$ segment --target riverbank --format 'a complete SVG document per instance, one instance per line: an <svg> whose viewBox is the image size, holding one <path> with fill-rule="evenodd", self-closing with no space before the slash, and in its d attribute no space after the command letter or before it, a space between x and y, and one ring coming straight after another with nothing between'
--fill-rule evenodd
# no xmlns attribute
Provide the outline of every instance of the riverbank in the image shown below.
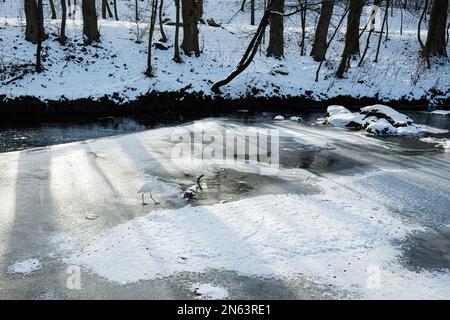
<svg viewBox="0 0 450 320"><path fill-rule="evenodd" d="M448 59L434 59L429 69L419 57L420 47L417 41L417 18L404 11L402 32L400 34L399 15L397 11L390 19L389 41L383 41L378 64L374 63L375 43L369 48L365 61L360 68L355 60L343 79L336 79L334 75L342 53L345 28L340 29L330 47L326 60L319 73L319 82L314 81L319 64L308 55L313 37L315 25L313 17L308 21L305 56L299 53L300 22L297 16L285 20L285 57L280 60L265 56L264 46L247 70L225 87L219 96L210 91L213 83L224 78L235 68L257 27L249 25L248 13L239 11L240 1L205 1L204 19L213 18L221 27L200 25L201 53L199 58L182 56L183 63L177 64L172 60L174 28L170 23L174 17L173 6L167 5L165 12L168 23L163 27L169 39L168 43L159 43L154 49L154 77L149 78L144 75L147 54L146 23L137 24L124 16L123 21L99 20L101 42L92 46L84 46L82 36L81 7L75 16L67 21L68 43L63 47L57 40L60 20L46 20L45 27L49 37L43 44L43 60L44 72L36 74L33 67L36 47L24 40L23 21L12 14L0 18L0 44L6 44L0 52L3 69L0 76L0 113L116 113L146 110L195 108L220 109L233 104L238 109L251 109L286 108L292 110L323 108L330 104L341 104L347 107L383 103L397 108L423 109L436 106L440 108L450 105L450 64ZM338 23L338 14L332 21L333 26ZM366 38L364 33L360 41L362 46ZM257 19L262 11L257 10ZM364 22L370 12L365 13ZM156 30L156 41L160 31ZM424 29L422 37L427 37ZM125 7L119 11L127 12Z"/></svg>
<svg viewBox="0 0 450 320"><path fill-rule="evenodd" d="M408 110L425 111L430 110L430 101L425 98L413 100L404 99L386 101L370 97L339 96L321 101L317 101L305 96L291 96L266 98L251 96L240 99L227 99L220 96L207 96L203 94L176 92L166 92L160 93L154 92L122 104L117 102L113 97L105 96L97 100L86 98L72 100L66 99L43 101L35 97L27 96L10 99L0 96L0 114L7 116L21 116L25 114L30 114L43 116L86 115L127 115L136 113L160 111L169 111L181 114L196 112L207 114L218 112L233 112L238 110L282 112L304 112L317 110L324 111L328 105L343 105L351 109L358 109L362 106L377 104L387 104L399 110ZM450 97L442 100L431 108L442 107L450 107Z"/></svg>

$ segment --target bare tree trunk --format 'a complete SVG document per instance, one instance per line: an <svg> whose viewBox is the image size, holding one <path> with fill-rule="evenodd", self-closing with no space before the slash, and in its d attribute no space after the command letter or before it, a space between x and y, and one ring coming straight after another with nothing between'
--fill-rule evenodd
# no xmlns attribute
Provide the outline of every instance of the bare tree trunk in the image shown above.
<svg viewBox="0 0 450 320"><path fill-rule="evenodd" d="M348 5L338 24L328 42L325 50L325 54L332 42L337 33L341 26L349 10L349 6ZM319 78L319 74L324 61L325 60L321 60L317 69L316 72L315 82L318 82Z"/></svg>
<svg viewBox="0 0 450 320"><path fill-rule="evenodd" d="M387 22L388 11L389 11L390 0L386 0L386 9L382 24L381 30L380 32L380 36L378 40L377 48L375 57L374 62L377 63L378 61L380 48L384 30L384 28Z"/></svg>
<svg viewBox="0 0 450 320"><path fill-rule="evenodd" d="M191 56L192 52L193 52L197 58L200 54L199 42L198 37L199 32L197 24L203 13L203 0L182 0L182 6L183 28L183 41L181 47L187 56Z"/></svg>
<svg viewBox="0 0 450 320"><path fill-rule="evenodd" d="M345 72L348 68L352 56L359 54L360 51L359 46L359 32L360 20L363 7L363 1L359 0L350 0L346 34L345 37L345 43L344 50L340 64L336 73L337 78L342 78Z"/></svg>
<svg viewBox="0 0 450 320"><path fill-rule="evenodd" d="M426 13L428 5L428 0L426 0L425 3L424 8L422 12L421 16L418 23L417 38L422 50L423 50L424 46L423 42L421 38L421 25L423 20L426 15Z"/></svg>
<svg viewBox="0 0 450 320"><path fill-rule="evenodd" d="M101 0L101 13L102 19L106 19L106 1L108 0Z"/></svg>
<svg viewBox="0 0 450 320"><path fill-rule="evenodd" d="M52 16L51 14L51 19L55 19L57 18L56 13L54 2L53 0L49 0L49 2L51 10Z"/></svg>
<svg viewBox="0 0 450 320"><path fill-rule="evenodd" d="M357 67L361 67L369 47L371 36L375 29L376 17L376 15L378 11L381 4L381 0L375 0L374 2L374 6L373 6L369 23L370 27L368 35L366 40L366 44L362 55L360 60Z"/></svg>
<svg viewBox="0 0 450 320"><path fill-rule="evenodd" d="M117 0L114 0L113 2L114 12L115 20L118 21L119 21L118 13L117 8Z"/></svg>
<svg viewBox="0 0 450 320"><path fill-rule="evenodd" d="M76 14L77 3L77 0L74 0L73 13L74 18Z"/></svg>
<svg viewBox="0 0 450 320"><path fill-rule="evenodd" d="M422 51L422 55L425 57L429 57L434 55L439 56L447 56L446 47L446 32L447 22L448 4L448 0L433 0L432 5L428 31L427 38L425 45Z"/></svg>
<svg viewBox="0 0 450 320"><path fill-rule="evenodd" d="M163 8L164 0L160 0L159 13L159 25L160 29L161 37L159 41L163 42L167 42L167 37L164 31L164 27L163 25L162 18Z"/></svg>
<svg viewBox="0 0 450 320"><path fill-rule="evenodd" d="M181 63L182 61L179 51L179 38L180 18L180 0L175 0L176 18L175 32L174 47L174 55L173 60L177 63Z"/></svg>
<svg viewBox="0 0 450 320"><path fill-rule="evenodd" d="M68 15L69 18L72 17L71 6L71 0L68 0L68 6L69 10Z"/></svg>
<svg viewBox="0 0 450 320"><path fill-rule="evenodd" d="M255 0L250 0L251 9L250 16L250 23L253 27L255 24Z"/></svg>
<svg viewBox="0 0 450 320"><path fill-rule="evenodd" d="M269 42L267 50L267 56L272 56L276 58L282 58L284 54L284 46L283 35L284 31L283 22L284 4L284 0L273 0L271 2L270 27Z"/></svg>
<svg viewBox="0 0 450 320"><path fill-rule="evenodd" d="M36 62L35 71L39 73L42 72L41 55L42 48L43 30L43 25L40 23L43 19L43 7L42 0L38 0L37 3L37 7L38 13L36 19L37 17L37 41Z"/></svg>
<svg viewBox="0 0 450 320"><path fill-rule="evenodd" d="M154 76L152 66L152 42L155 26L158 7L158 0L152 0L151 11L150 25L149 36L148 55L147 58L147 68L144 74L148 77L152 77Z"/></svg>
<svg viewBox="0 0 450 320"><path fill-rule="evenodd" d="M139 13L138 0L135 0L135 21L138 22L139 20Z"/></svg>
<svg viewBox="0 0 450 320"><path fill-rule="evenodd" d="M244 12L245 10L246 0L242 0L240 11Z"/></svg>
<svg viewBox="0 0 450 320"><path fill-rule="evenodd" d="M301 12L300 11L301 21L301 28L302 32L301 32L300 51L300 55L303 56L305 55L305 49L306 29L306 24L307 6L307 2L308 1L304 0Z"/></svg>
<svg viewBox="0 0 450 320"><path fill-rule="evenodd" d="M109 18L112 18L113 16L113 15L109 6L108 0L102 0L102 18L105 19L106 19L106 14L108 13Z"/></svg>
<svg viewBox="0 0 450 320"><path fill-rule="evenodd" d="M65 44L66 40L65 30L66 28L66 19L67 13L66 0L61 0L62 15L61 20L61 28L60 33L59 40L61 44Z"/></svg>
<svg viewBox="0 0 450 320"><path fill-rule="evenodd" d="M100 35L98 29L97 21L97 17L95 5L95 0L82 0L83 25L83 33L85 37L86 42L89 44L100 41Z"/></svg>
<svg viewBox="0 0 450 320"><path fill-rule="evenodd" d="M320 16L319 20L315 34L313 46L310 55L317 61L322 61L325 59L325 55L327 46L327 39L329 26L333 12L334 6L334 0L325 0L322 4Z"/></svg>
<svg viewBox="0 0 450 320"><path fill-rule="evenodd" d="M217 82L212 86L211 90L216 93L220 93L220 88L225 85L229 83L240 74L249 66L258 50L263 38L266 28L269 23L270 12L271 4L273 0L269 0L268 4L266 8L263 16L257 30L245 52L241 60L234 71L229 74L226 78Z"/></svg>
<svg viewBox="0 0 450 320"><path fill-rule="evenodd" d="M26 32L25 39L36 45L38 41L38 29L44 30L42 14L39 20L39 13L38 6L36 0L25 0L24 3L25 7L26 23ZM45 32L41 31L42 38L46 38Z"/></svg>

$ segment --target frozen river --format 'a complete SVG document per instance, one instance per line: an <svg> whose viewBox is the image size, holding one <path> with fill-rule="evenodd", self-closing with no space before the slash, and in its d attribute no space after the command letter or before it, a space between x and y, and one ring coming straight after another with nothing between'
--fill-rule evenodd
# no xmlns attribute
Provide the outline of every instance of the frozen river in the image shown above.
<svg viewBox="0 0 450 320"><path fill-rule="evenodd" d="M325 127L316 123L321 114L302 114L304 121L273 121L273 113L257 114L242 112L232 116L201 118L171 116L169 125L162 127L156 121L140 118L105 118L100 121L1 127L0 136L0 298L148 298L152 299L237 298L247 299L258 298L450 298L450 155L448 146L450 119L428 113L409 113L415 122L435 129L419 137L394 137L376 138L360 132ZM192 140L192 150L210 144L212 137L244 137L250 132L270 132L277 137L276 165L259 161L252 163L238 157L224 161L204 157L180 158L173 155L180 145L180 138L195 134L200 127L204 140ZM155 180L154 195L161 204L143 206L138 190L143 182ZM200 175L205 175L201 182L203 189L192 202L182 198L183 191L192 186ZM80 274L79 288L67 284Z"/></svg>

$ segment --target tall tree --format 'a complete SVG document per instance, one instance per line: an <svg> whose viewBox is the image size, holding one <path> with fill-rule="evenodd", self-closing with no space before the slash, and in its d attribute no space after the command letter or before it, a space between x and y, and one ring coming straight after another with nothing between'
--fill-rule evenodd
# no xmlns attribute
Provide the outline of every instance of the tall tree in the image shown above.
<svg viewBox="0 0 450 320"><path fill-rule="evenodd" d="M39 73L43 71L42 67L41 58L42 47L43 33L43 25L40 23L43 19L43 7L42 0L38 0L37 3L37 7L38 11L37 16L37 43L36 60L35 71Z"/></svg>
<svg viewBox="0 0 450 320"><path fill-rule="evenodd" d="M54 2L53 0L49 0L49 2L51 10L51 19L55 19L57 18L56 14L56 10L55 7Z"/></svg>
<svg viewBox="0 0 450 320"><path fill-rule="evenodd" d="M174 55L173 60L177 63L181 63L182 61L179 50L179 39L180 19L180 0L175 0L176 20L175 28L174 47Z"/></svg>
<svg viewBox="0 0 450 320"><path fill-rule="evenodd" d="M38 41L38 29L44 30L43 21L43 17L41 14L39 19L38 5L36 0L26 0L24 1L26 20L26 32L25 39L36 45ZM41 32L41 40L46 38L45 32Z"/></svg>
<svg viewBox="0 0 450 320"><path fill-rule="evenodd" d="M183 28L183 41L181 47L186 55L190 56L193 52L197 58L200 54L199 40L198 37L199 32L197 24L199 20L203 14L203 0L182 0L182 6Z"/></svg>
<svg viewBox="0 0 450 320"><path fill-rule="evenodd" d="M381 43L385 27L386 25L387 27L387 19L390 4L390 0L386 0L386 8L382 24L380 34L378 41L375 58L373 62L378 63L379 54L381 45Z"/></svg>
<svg viewBox="0 0 450 320"><path fill-rule="evenodd" d="M106 14L108 11L108 15L110 19L111 17L112 19L113 15L109 6L108 1L109 0L102 0L102 18L105 19L106 19Z"/></svg>
<svg viewBox="0 0 450 320"><path fill-rule="evenodd" d="M67 11L66 0L61 0L62 15L61 20L61 24L59 40L61 44L65 44L66 40L65 30L66 28L66 23Z"/></svg>
<svg viewBox="0 0 450 320"><path fill-rule="evenodd" d="M113 2L114 12L115 20L118 21L119 21L117 6L117 0L114 0Z"/></svg>
<svg viewBox="0 0 450 320"><path fill-rule="evenodd" d="M327 41L328 31L334 7L334 0L324 0L322 3L320 15L317 27L315 33L313 45L310 55L317 61L324 61L327 47Z"/></svg>
<svg viewBox="0 0 450 320"><path fill-rule="evenodd" d="M370 19L368 23L369 27L369 32L367 36L366 43L363 53L359 62L358 65L360 67L362 66L363 62L368 50L372 34L375 30L376 19L376 15L379 9L381 4L381 0L374 0L374 4L372 8Z"/></svg>
<svg viewBox="0 0 450 320"><path fill-rule="evenodd" d="M152 0L151 3L151 15L150 19L149 40L148 49L147 64L147 68L145 72L145 76L151 77L153 76L152 59L152 43L155 26L157 13L158 0Z"/></svg>
<svg viewBox="0 0 450 320"><path fill-rule="evenodd" d="M89 44L100 41L100 34L98 30L97 17L95 4L95 0L82 0L83 27L83 33L85 37L85 41Z"/></svg>
<svg viewBox="0 0 450 320"><path fill-rule="evenodd" d="M163 42L167 42L167 37L164 31L164 28L162 19L163 11L163 7L164 1L162 0L160 0L159 12L158 17L159 15L159 25L161 36L160 41Z"/></svg>
<svg viewBox="0 0 450 320"><path fill-rule="evenodd" d="M283 37L284 29L283 23L284 5L284 0L274 0L271 2L270 21L270 27L269 42L267 50L267 55L272 56L276 58L282 58L284 54L284 41Z"/></svg>
<svg viewBox="0 0 450 320"><path fill-rule="evenodd" d="M432 3L429 25L426 42L422 51L422 55L425 57L429 57L434 55L439 56L447 56L446 47L446 29L447 25L448 5L448 0L433 0Z"/></svg>
<svg viewBox="0 0 450 320"><path fill-rule="evenodd" d="M344 49L341 60L336 75L338 78L342 78L350 63L351 58L355 55L359 54L360 51L359 46L359 32L360 20L362 12L364 1L358 0L350 0L346 32Z"/></svg>

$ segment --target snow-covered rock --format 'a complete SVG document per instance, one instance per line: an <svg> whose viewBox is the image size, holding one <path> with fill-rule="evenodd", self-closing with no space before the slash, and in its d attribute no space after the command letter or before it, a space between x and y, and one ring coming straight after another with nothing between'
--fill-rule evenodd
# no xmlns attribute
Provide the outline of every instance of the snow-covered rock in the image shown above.
<svg viewBox="0 0 450 320"><path fill-rule="evenodd" d="M274 117L274 120L279 121L285 120L284 116L280 115L278 115Z"/></svg>
<svg viewBox="0 0 450 320"><path fill-rule="evenodd" d="M393 135L397 134L397 128L390 124L386 119L382 118L383 119L380 119L376 122L374 122L368 126L367 125L366 132L376 135Z"/></svg>
<svg viewBox="0 0 450 320"><path fill-rule="evenodd" d="M373 123L377 122L379 119L378 117L374 116L368 116L370 117L366 117L363 121L362 124L364 128L368 128L366 127Z"/></svg>
<svg viewBox="0 0 450 320"><path fill-rule="evenodd" d="M342 106L338 105L332 105L327 108L326 116L331 116L339 114L350 114L351 112L351 111Z"/></svg>
<svg viewBox="0 0 450 320"><path fill-rule="evenodd" d="M338 113L329 117L325 120L325 123L330 125L334 127L347 128L352 128L359 129L362 127L363 123L364 115L362 115L358 113L346 113L342 112L344 113Z"/></svg>
<svg viewBox="0 0 450 320"><path fill-rule="evenodd" d="M375 104L377 105L369 106L361 108L361 113L367 116L376 116L379 118L383 118L385 119L394 126L397 127L405 126L413 124L413 120L409 117L387 106L379 104Z"/></svg>
<svg viewBox="0 0 450 320"><path fill-rule="evenodd" d="M301 117L297 116L294 116L290 117L290 120L295 122L299 122L303 120Z"/></svg>

